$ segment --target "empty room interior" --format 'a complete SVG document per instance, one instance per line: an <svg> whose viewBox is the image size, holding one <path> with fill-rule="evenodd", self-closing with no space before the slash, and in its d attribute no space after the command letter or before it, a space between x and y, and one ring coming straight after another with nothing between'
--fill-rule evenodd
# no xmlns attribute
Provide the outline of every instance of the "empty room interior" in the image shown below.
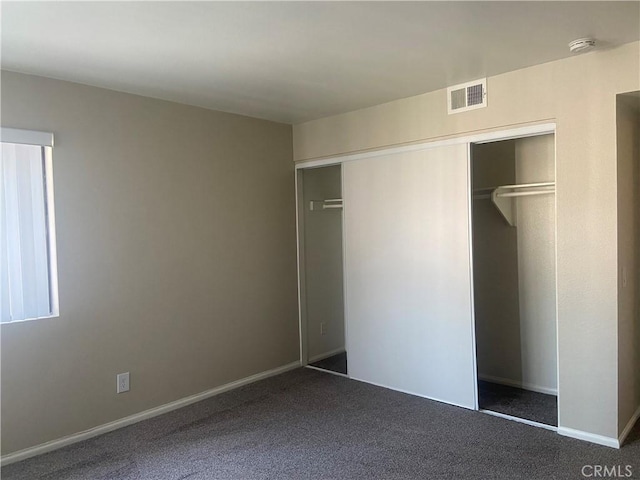
<svg viewBox="0 0 640 480"><path fill-rule="evenodd" d="M0 368L1 474L3 479L513 479L640 478L640 1L504 2L1 2L0 106Z"/></svg>

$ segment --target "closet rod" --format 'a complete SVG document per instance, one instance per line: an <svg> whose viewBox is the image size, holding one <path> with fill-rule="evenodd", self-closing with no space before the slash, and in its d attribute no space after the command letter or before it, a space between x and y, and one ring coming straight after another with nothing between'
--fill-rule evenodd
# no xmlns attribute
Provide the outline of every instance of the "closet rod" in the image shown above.
<svg viewBox="0 0 640 480"><path fill-rule="evenodd" d="M517 189L539 187L548 187L555 186L555 182L541 182L537 183L522 184L508 185L503 185L477 188L473 190L473 193L482 193L491 192L499 188L504 189Z"/></svg>
<svg viewBox="0 0 640 480"><path fill-rule="evenodd" d="M500 193L496 193L496 197L514 197L527 196L536 195L551 194L555 193L555 190L542 190L538 191L530 191L514 192Z"/></svg>
<svg viewBox="0 0 640 480"><path fill-rule="evenodd" d="M516 227L516 209L515 204L512 200L518 197L549 194L555 194L555 182L538 182L536 183L531 183L512 185L506 185L497 187L491 194L491 200L501 214L510 226Z"/></svg>
<svg viewBox="0 0 640 480"><path fill-rule="evenodd" d="M525 188L544 187L548 187L555 186L555 182L540 182L536 183L530 183L510 185L502 185L498 187L494 187L496 188L507 189L521 189Z"/></svg>

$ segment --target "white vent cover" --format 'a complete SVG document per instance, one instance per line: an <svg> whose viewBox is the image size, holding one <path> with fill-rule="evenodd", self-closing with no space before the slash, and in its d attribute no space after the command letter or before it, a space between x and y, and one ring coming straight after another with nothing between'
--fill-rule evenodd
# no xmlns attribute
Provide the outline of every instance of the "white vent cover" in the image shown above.
<svg viewBox="0 0 640 480"><path fill-rule="evenodd" d="M485 107L487 106L487 101L486 78L453 86L447 88L448 110L449 114L457 113Z"/></svg>

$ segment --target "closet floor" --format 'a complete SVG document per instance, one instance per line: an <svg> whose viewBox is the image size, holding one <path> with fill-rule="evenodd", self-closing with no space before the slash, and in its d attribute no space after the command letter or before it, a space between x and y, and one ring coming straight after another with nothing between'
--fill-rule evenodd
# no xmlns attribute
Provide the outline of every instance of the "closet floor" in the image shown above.
<svg viewBox="0 0 640 480"><path fill-rule="evenodd" d="M514 387L497 384L485 381L479 381L479 404L480 408L521 418L552 426L557 426L557 397L554 395L544 394Z"/></svg>
<svg viewBox="0 0 640 480"><path fill-rule="evenodd" d="M312 366L323 369L347 375L347 356L346 351L342 353L338 354L324 359L310 364Z"/></svg>

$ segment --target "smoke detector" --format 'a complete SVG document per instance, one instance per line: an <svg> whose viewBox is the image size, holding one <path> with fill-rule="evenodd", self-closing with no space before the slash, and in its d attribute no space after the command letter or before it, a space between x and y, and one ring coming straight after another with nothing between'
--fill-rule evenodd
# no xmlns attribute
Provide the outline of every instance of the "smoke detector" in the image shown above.
<svg viewBox="0 0 640 480"><path fill-rule="evenodd" d="M578 53L586 51L591 49L595 47L596 43L595 39L591 38L581 38L573 41L568 44L571 53Z"/></svg>

